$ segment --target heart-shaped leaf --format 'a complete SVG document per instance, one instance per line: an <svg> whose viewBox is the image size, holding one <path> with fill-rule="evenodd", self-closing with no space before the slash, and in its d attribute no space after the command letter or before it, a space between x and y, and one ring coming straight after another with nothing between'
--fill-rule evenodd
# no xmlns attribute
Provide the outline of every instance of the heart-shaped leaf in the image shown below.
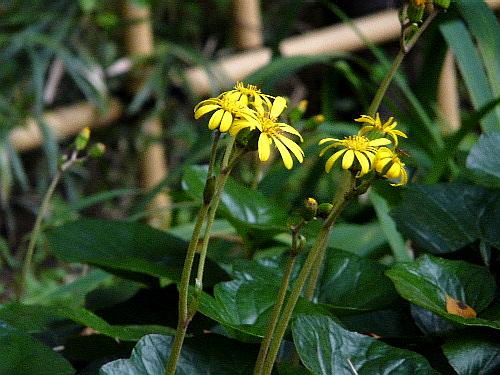
<svg viewBox="0 0 500 375"><path fill-rule="evenodd" d="M234 340L211 334L204 336L185 340L177 366L176 375L244 375L251 374L256 356L255 347L242 344ZM165 373L165 367L171 348L173 338L159 335L147 335L141 339L133 350L130 358L117 360L104 365L99 372L100 375L160 375Z"/></svg>
<svg viewBox="0 0 500 375"><path fill-rule="evenodd" d="M233 179L229 177L221 197L221 210L223 215L227 219L234 225L237 230L243 230L252 229L261 232L280 233L278 232L289 231L286 227L286 213L280 205L266 197L258 191L249 188L239 183ZM185 190L193 197L201 200L207 173L206 168L199 166L190 166L185 169L182 183Z"/></svg>
<svg viewBox="0 0 500 375"><path fill-rule="evenodd" d="M485 326L500 329L500 322L481 318L481 314L492 301L494 297L496 286L493 276L485 268L462 261L452 261L425 255L420 257L417 261L410 263L400 263L395 265L386 273L392 280L399 294L409 301L432 312L445 319L462 325L477 326ZM473 308L478 314L478 318L466 318L447 312L446 305L446 296L456 299Z"/></svg>
<svg viewBox="0 0 500 375"><path fill-rule="evenodd" d="M454 337L448 341L442 346L443 352L452 366L459 375L493 375L500 373L500 343L486 338L475 338L459 337L461 338Z"/></svg>
<svg viewBox="0 0 500 375"><path fill-rule="evenodd" d="M412 185L403 196L402 204L392 211L392 215L396 221L399 230L414 241L419 248L438 254L453 252L479 239L492 246L500 248L500 189L490 190L481 187L461 184L440 184L429 186Z"/></svg>
<svg viewBox="0 0 500 375"><path fill-rule="evenodd" d="M320 285L318 298L319 302L339 307L361 310L379 309L388 306L397 298L397 294L389 278L384 274L386 267L372 260L359 257L353 254L333 249L329 249L326 257L324 269Z"/></svg>
<svg viewBox="0 0 500 375"><path fill-rule="evenodd" d="M467 158L466 164L468 168L477 169L486 173L500 178L500 132L492 132L490 133L481 135L478 141L472 148Z"/></svg>
<svg viewBox="0 0 500 375"><path fill-rule="evenodd" d="M187 247L187 242L161 231L140 223L108 220L82 219L54 229L48 232L49 245L53 252L59 259L70 262L79 262L91 264L113 272L129 271L136 274L143 274L158 277L163 277L179 282ZM208 260L206 267L206 285L212 285L225 279L223 270L214 263Z"/></svg>
<svg viewBox="0 0 500 375"><path fill-rule="evenodd" d="M0 346L1 350L0 359L0 374L19 374L54 375L52 374L69 375L76 373L70 363L62 356L29 335L18 331L16 329L5 324L0 321Z"/></svg>
<svg viewBox="0 0 500 375"><path fill-rule="evenodd" d="M147 334L153 333L170 334L174 334L175 330L168 327L153 325L133 325L123 326L111 325L101 318L90 311L83 308L74 308L58 306L27 305L16 303L0 305L0 323L4 322L20 331L28 333L33 332L38 332L50 329L50 325L57 321L68 319L82 326L89 327L102 334L118 339L126 341L135 341Z"/></svg>
<svg viewBox="0 0 500 375"><path fill-rule="evenodd" d="M370 337L346 330L329 317L321 316L300 315L293 321L292 330L295 345L302 361L306 367L316 375L351 374L355 373L361 375L406 375L410 374L417 375L425 375L438 374L429 364L423 356L410 351L392 347L384 343Z"/></svg>

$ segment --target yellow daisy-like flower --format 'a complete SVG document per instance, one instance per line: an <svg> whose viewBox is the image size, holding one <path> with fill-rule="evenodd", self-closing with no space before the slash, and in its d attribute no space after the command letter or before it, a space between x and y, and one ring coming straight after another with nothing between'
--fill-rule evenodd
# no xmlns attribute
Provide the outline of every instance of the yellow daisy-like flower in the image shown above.
<svg viewBox="0 0 500 375"><path fill-rule="evenodd" d="M329 173L336 161L343 155L342 162L342 168L347 170L353 166L355 159L357 160L362 170L358 173L357 177L360 177L367 173L372 169L377 147L387 145L392 142L386 138L379 138L371 140L361 135L352 135L342 140L334 138L324 138L318 143L321 145L328 142L334 142L321 150L320 155L321 156L330 149L336 147L343 147L343 149L336 152L329 158L325 164L325 171Z"/></svg>
<svg viewBox="0 0 500 375"><path fill-rule="evenodd" d="M233 89L227 93L235 94L239 94L239 100L252 105L259 110L263 110L263 104L264 102L269 109L271 106L271 99L275 98L271 96L266 94L261 93L261 91L257 86L248 84L247 86L242 82L237 82Z"/></svg>
<svg viewBox="0 0 500 375"><path fill-rule="evenodd" d="M286 107L286 99L279 96L274 99L268 111L261 110L257 112L258 124L257 128L260 132L258 143L258 153L260 161L268 161L270 154L270 145L274 143L282 158L284 164L287 169L291 169L293 165L292 153L301 164L303 161L304 153L300 146L286 136L285 133L296 135L302 142L302 137L296 129L286 123L278 122L278 118L282 113ZM243 129L252 126L245 120L235 122L230 132L232 136L236 136L238 132Z"/></svg>
<svg viewBox="0 0 500 375"><path fill-rule="evenodd" d="M243 99L239 93L232 92L222 93L219 97L205 100L196 105L194 109L194 115L195 119L199 119L202 116L210 112L215 111L210 118L208 125L209 129L214 130L218 128L221 132L227 132L231 127L236 119L241 118L246 120L251 126L256 127L257 123L256 115L254 111L247 107L248 100Z"/></svg>
<svg viewBox="0 0 500 375"><path fill-rule="evenodd" d="M389 179L398 180L399 182L390 185L394 186L398 186L405 185L408 181L408 175L406 170L405 165L394 152L390 149L386 147L380 147L377 151L374 163L376 171L381 174L385 177Z"/></svg>
<svg viewBox="0 0 500 375"><path fill-rule="evenodd" d="M381 121L379 113L377 113L375 119L371 116L363 115L354 121L364 123L370 124L362 127L358 133L360 135L364 135L369 132L373 131L381 133L385 135L389 135L393 140L396 147L398 144L398 136L402 137L407 138L406 134L399 130L395 129L397 125L397 122L393 122L394 118L390 117L383 125Z"/></svg>

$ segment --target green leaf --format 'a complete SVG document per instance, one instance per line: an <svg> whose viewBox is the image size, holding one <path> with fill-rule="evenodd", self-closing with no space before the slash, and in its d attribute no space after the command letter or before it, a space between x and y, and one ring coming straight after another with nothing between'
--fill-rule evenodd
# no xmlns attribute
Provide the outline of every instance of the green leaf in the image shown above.
<svg viewBox="0 0 500 375"><path fill-rule="evenodd" d="M500 321L488 320L480 317L472 318L466 318L448 313L446 309L446 295L463 302L474 309L479 316L493 300L496 287L494 278L485 268L462 261L453 261L425 255L418 258L414 263L399 263L395 265L386 273L392 280L398 292L402 297L415 304L428 310L449 321L468 326L483 326L500 329Z"/></svg>
<svg viewBox="0 0 500 375"><path fill-rule="evenodd" d="M466 164L468 168L477 169L486 173L500 178L500 132L492 132L490 133L481 135L478 141L472 148L467 158Z"/></svg>
<svg viewBox="0 0 500 375"><path fill-rule="evenodd" d="M221 196L221 209L223 216L235 226L237 230L245 230L245 228L250 228L255 230L276 233L287 231L286 222L286 213L280 205L266 197L258 191L249 188L239 183L230 177L225 186L224 191ZM185 169L182 183L184 188L193 197L201 200L207 171L205 167L195 166L190 166Z"/></svg>
<svg viewBox="0 0 500 375"><path fill-rule="evenodd" d="M500 343L489 339L485 337L480 339L478 338L471 338L461 337L449 340L442 346L443 352L451 365L459 375L493 375L500 373Z"/></svg>
<svg viewBox="0 0 500 375"><path fill-rule="evenodd" d="M29 335L20 332L0 322L0 346L1 350L0 359L0 374L19 375L29 374L44 375L68 375L75 374L75 371L67 360L62 356L33 338Z"/></svg>
<svg viewBox="0 0 500 375"><path fill-rule="evenodd" d="M225 326L253 336L263 337L266 329L267 325L278 291L278 285L259 281L236 280L217 284L214 289L214 298L204 292L201 296L199 302L199 311L203 314L220 323ZM313 312L321 314L328 314L327 310L323 307L315 305L305 300L299 300L294 313L305 312Z"/></svg>
<svg viewBox="0 0 500 375"><path fill-rule="evenodd" d="M324 316L313 316L301 315L294 320L292 328L295 345L302 361L306 367L316 375L353 374L353 367L358 375L390 375L406 375L410 374L423 375L438 374L429 364L423 356L410 351L392 347L384 343L370 337L346 330L331 319Z"/></svg>
<svg viewBox="0 0 500 375"><path fill-rule="evenodd" d="M339 308L358 310L370 310L386 307L392 303L397 298L397 294L389 278L384 274L386 267L372 260L364 258L345 252L333 249L329 249L326 259L319 289L319 294L318 298L319 302Z"/></svg>
<svg viewBox="0 0 500 375"><path fill-rule="evenodd" d="M56 257L64 261L88 263L103 268L112 272L126 271L158 277L164 277L179 282L188 243L178 238L140 223L106 220L82 219L48 231L47 235L50 247ZM206 286L224 280L224 272L214 263L208 260L206 267Z"/></svg>
<svg viewBox="0 0 500 375"><path fill-rule="evenodd" d="M172 334L176 331L171 328L154 325L133 325L125 326L111 325L90 311L83 308L74 308L55 306L31 305L25 305L17 303L0 305L0 323L3 322L23 332L27 333L44 331L50 329L51 324L57 321L68 319L80 325L91 328L102 334L118 339L126 341L134 341L138 340L143 336L151 333Z"/></svg>
<svg viewBox="0 0 500 375"><path fill-rule="evenodd" d="M176 375L244 375L251 374L256 356L254 347L242 344L234 340L211 334L191 339L186 339L177 366ZM99 375L160 375L165 373L165 367L171 348L173 338L159 335L148 335L141 339L133 350L130 359L121 359L108 363L101 368Z"/></svg>
<svg viewBox="0 0 500 375"><path fill-rule="evenodd" d="M347 223L339 223L334 226L330 237L329 246L360 256L367 256L377 249L387 243L387 239L380 224L376 223L357 224Z"/></svg>
<svg viewBox="0 0 500 375"><path fill-rule="evenodd" d="M467 29L461 20L455 20L441 24L440 29L449 46L452 50L456 58L458 66L467 88L473 105L476 110L483 106L494 99L483 65L479 57L475 46ZM500 129L500 118L498 112L491 112L481 120L482 128L485 132L495 131Z"/></svg>
<svg viewBox="0 0 500 375"><path fill-rule="evenodd" d="M373 205L379 221L391 248L396 261L411 261L412 259L405 244L404 239L397 229L396 224L393 219L389 214L389 207L387 201L374 190L372 188L369 193L369 197Z"/></svg>
<svg viewBox="0 0 500 375"><path fill-rule="evenodd" d="M479 239L484 241L492 246L500 247L500 229L497 223L500 222L500 190L490 190L477 186L458 184L439 184L430 186L411 185L404 194L402 204L392 211L392 215L402 233L412 239L417 247L433 253L439 254L453 252Z"/></svg>

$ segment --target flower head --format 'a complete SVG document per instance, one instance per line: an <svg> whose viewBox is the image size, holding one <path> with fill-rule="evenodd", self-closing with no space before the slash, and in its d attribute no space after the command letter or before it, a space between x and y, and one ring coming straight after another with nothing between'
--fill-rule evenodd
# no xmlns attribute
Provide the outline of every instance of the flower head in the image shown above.
<svg viewBox="0 0 500 375"><path fill-rule="evenodd" d="M248 84L247 86L242 82L237 82L233 89L227 93L236 94L239 96L239 100L243 101L247 104L251 104L254 108L258 110L262 109L264 102L267 107L271 107L271 99L275 98L266 94L261 93L261 91L257 86Z"/></svg>
<svg viewBox="0 0 500 375"><path fill-rule="evenodd" d="M393 151L386 147L380 147L377 151L374 162L375 170L383 176L389 179L397 180L398 182L390 185L394 186L398 186L405 185L408 181L408 175L406 170L405 165Z"/></svg>
<svg viewBox="0 0 500 375"><path fill-rule="evenodd" d="M286 136L285 133L296 135L302 142L302 137L296 129L286 123L278 122L278 118L282 113L286 107L286 101L284 97L276 97L267 111L262 108L257 110L258 125L256 126L260 133L258 141L258 153L260 161L268 161L270 154L270 145L274 143L280 154L284 164L287 169L291 169L293 165L292 153L301 164L303 162L304 152L297 144ZM245 128L252 126L245 120L241 120L236 122L231 129L231 135L236 136L238 132Z"/></svg>
<svg viewBox="0 0 500 375"><path fill-rule="evenodd" d="M389 135L393 140L396 147L398 144L398 136L402 137L407 138L406 134L399 130L395 129L397 125L397 122L393 122L394 118L390 117L386 122L382 124L379 113L377 113L375 119L371 116L363 115L354 121L369 124L362 127L358 133L360 135L364 135L370 132L376 132L380 133L384 135Z"/></svg>
<svg viewBox="0 0 500 375"><path fill-rule="evenodd" d="M255 112L248 107L248 99L244 96L245 100L238 92L226 92L215 98L211 98L203 101L194 107L194 115L195 119L198 119L202 116L210 112L215 111L212 115L209 121L208 127L212 130L218 129L222 132L227 132L231 127L236 119L244 119L248 122L250 126L257 127L257 121Z"/></svg>
<svg viewBox="0 0 500 375"><path fill-rule="evenodd" d="M371 140L361 135L352 135L342 140L334 138L324 138L319 143L320 145L329 142L334 142L321 150L320 155L321 156L331 148L340 147L344 148L336 152L329 158L325 164L325 171L329 173L336 161L343 155L342 162L342 168L346 170L352 168L356 158L361 169L357 176L360 177L369 172L372 168L378 146L389 145L391 141L385 138L379 138Z"/></svg>

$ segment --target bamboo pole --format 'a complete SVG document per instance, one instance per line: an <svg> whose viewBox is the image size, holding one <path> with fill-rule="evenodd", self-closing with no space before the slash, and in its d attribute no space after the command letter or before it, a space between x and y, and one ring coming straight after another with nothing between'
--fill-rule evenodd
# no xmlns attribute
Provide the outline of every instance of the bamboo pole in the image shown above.
<svg viewBox="0 0 500 375"><path fill-rule="evenodd" d="M456 70L454 57L450 49L448 50L445 58L439 80L437 96L438 106L441 119L440 123L442 132L445 134L451 134L460 128L460 113L458 87Z"/></svg>
<svg viewBox="0 0 500 375"><path fill-rule="evenodd" d="M109 102L108 108L105 113L101 113L92 105L87 102L83 102L71 105L48 112L44 115L44 120L50 127L52 131L57 138L62 140L70 138L81 131L84 127L96 128L108 125L120 117L123 111L123 106L118 99L111 98ZM43 135L35 119L28 119L25 126L13 129L10 133L10 140L15 149L22 152L37 148L43 143Z"/></svg>
<svg viewBox="0 0 500 375"><path fill-rule="evenodd" d="M127 51L129 55L150 55L153 51L154 47L153 42L153 33L150 18L150 10L148 6L135 6L131 1L124 0L123 5L123 13L126 20L129 24L125 33L125 43ZM166 178L168 171L166 161L166 154L162 145L158 143L153 143L148 145L144 151L141 166L141 184L145 191L148 191L155 187ZM157 214L152 215L148 221L152 226L165 228L169 227L171 220L171 213L170 208L171 202L168 192L162 192L156 196L151 205L154 210ZM157 117L154 117L143 123L142 130L148 139L160 139L162 132L161 120ZM148 72L143 72L132 77L131 84L132 91L136 92L147 77Z"/></svg>
<svg viewBox="0 0 500 375"><path fill-rule="evenodd" d="M233 0L233 11L235 26L234 24L236 43L239 49L248 50L262 47L263 45L262 22L260 8L260 0Z"/></svg>

